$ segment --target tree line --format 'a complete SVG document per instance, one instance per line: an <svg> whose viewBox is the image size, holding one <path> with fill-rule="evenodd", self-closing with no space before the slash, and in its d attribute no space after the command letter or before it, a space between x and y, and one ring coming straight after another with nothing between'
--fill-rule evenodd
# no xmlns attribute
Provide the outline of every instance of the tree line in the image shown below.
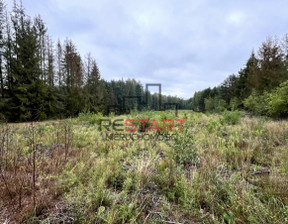
<svg viewBox="0 0 288 224"><path fill-rule="evenodd" d="M159 95L148 92L148 105L145 105L145 92L141 83L133 79L112 81L106 81L101 78L99 68L95 59L89 53L83 58L80 54L75 44L68 37L63 43L59 40L55 43L49 35L44 22L40 16L32 18L27 15L22 4L15 1L11 12L7 11L4 0L0 0L0 116L10 121L19 121L42 120L53 118L61 118L77 116L81 112L97 112L108 113L111 109L110 105L117 105L128 108L141 110L146 109L150 109L155 110L159 109ZM186 101L178 97L166 96L161 96L162 104L167 103L178 103L178 108L181 109L187 108ZM140 100L131 98L126 100L124 96L141 96Z"/></svg>
<svg viewBox="0 0 288 224"><path fill-rule="evenodd" d="M288 117L288 35L280 40L277 38L269 38L263 42L256 55L253 51L244 68L240 69L239 74L232 74L218 86L213 88L207 88L201 91L195 92L194 96L189 101L193 110L204 112L220 112L224 110L231 110L244 109L258 115L265 115L279 118Z"/></svg>

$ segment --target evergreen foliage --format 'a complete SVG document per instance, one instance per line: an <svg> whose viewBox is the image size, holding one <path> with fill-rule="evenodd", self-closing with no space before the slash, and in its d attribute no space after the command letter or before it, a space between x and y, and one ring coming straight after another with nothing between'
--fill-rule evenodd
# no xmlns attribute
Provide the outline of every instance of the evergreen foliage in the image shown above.
<svg viewBox="0 0 288 224"><path fill-rule="evenodd" d="M108 114L111 111L109 106L118 106L126 109L118 112L128 112L133 109L142 110L146 108L158 110L159 95L148 92L149 98L149 103L145 106L145 94L142 84L133 79L115 81L115 80L108 82L102 79L99 68L95 59L93 59L90 53L83 60L75 44L70 39L66 39L63 44L59 39L55 47L49 36L44 22L40 16L33 19L26 15L23 6L15 1L13 9L10 15L7 11L3 0L0 0L0 115L10 121L22 121L41 120L53 118L58 118L73 117L82 112L87 112ZM166 96L162 96L162 104L167 103L179 103L179 109L188 108L184 100L177 97ZM140 99L125 99L125 96L140 96Z"/></svg>
<svg viewBox="0 0 288 224"><path fill-rule="evenodd" d="M245 67L238 72L240 73L231 75L220 85L212 89L208 88L197 92L194 95L189 101L194 111L206 112L221 112L227 109L230 110L246 109L252 113L258 115L272 116L276 118L288 117L287 88L288 72L287 68L288 62L288 54L287 50L288 43L287 37L280 41L276 39L267 39L260 47L257 56L253 51L247 62Z"/></svg>

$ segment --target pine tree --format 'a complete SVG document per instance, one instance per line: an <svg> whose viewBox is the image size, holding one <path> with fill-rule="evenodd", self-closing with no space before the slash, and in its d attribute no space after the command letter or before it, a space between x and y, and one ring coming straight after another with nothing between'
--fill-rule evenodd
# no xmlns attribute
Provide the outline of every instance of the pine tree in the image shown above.
<svg viewBox="0 0 288 224"><path fill-rule="evenodd" d="M60 87L64 84L63 75L63 69L62 64L63 58L62 60L63 56L63 52L62 47L60 40L58 40L57 45L57 59L56 57L57 63L57 69L56 76L57 76L56 80L58 84L58 87Z"/></svg>
<svg viewBox="0 0 288 224"><path fill-rule="evenodd" d="M142 110L144 105L144 96L145 98L144 91L142 86L139 82L136 84L135 93L136 91L136 96L140 97L140 101L137 105L137 109L140 110Z"/></svg>
<svg viewBox="0 0 288 224"><path fill-rule="evenodd" d="M284 56L283 52L281 48L277 42L277 40L268 39L267 41L263 43L259 50L259 66L260 68L258 76L260 76L259 84L257 88L258 91L262 92L266 90L268 91L274 88L279 86L279 84L285 81L287 77L285 77L286 75L284 61Z"/></svg>
<svg viewBox="0 0 288 224"><path fill-rule="evenodd" d="M82 89L83 85L83 66L81 57L77 51L76 47L71 40L65 40L61 69L63 72L63 78L65 85L65 90L64 92L66 96L65 102L66 106L66 111L68 116L74 116L85 109L85 105L82 104L83 93Z"/></svg>
<svg viewBox="0 0 288 224"><path fill-rule="evenodd" d="M47 78L48 85L51 87L54 87L55 79L54 61L53 44L53 43L50 37L47 37L47 64L47 68L46 72L48 77Z"/></svg>
<svg viewBox="0 0 288 224"><path fill-rule="evenodd" d="M40 78L41 71L39 65L40 58L38 57L39 47L37 39L38 35L36 27L32 24L31 20L26 16L23 7L15 4L12 15L13 32L12 47L12 55L14 56L9 58L11 66L11 73L10 88L9 103L6 104L7 113L10 120L14 121L33 120L39 120L47 118L45 111L45 102L44 97L47 92L47 89L44 82Z"/></svg>
<svg viewBox="0 0 288 224"><path fill-rule="evenodd" d="M46 38L47 29L45 26L44 22L39 14L34 20L34 26L36 30L37 34L38 45L39 45L38 51L39 65L41 72L41 77L40 75L41 80L45 81L46 84L48 80L46 67L47 63L47 57Z"/></svg>
<svg viewBox="0 0 288 224"><path fill-rule="evenodd" d="M88 98L88 106L92 111L96 112L100 109L96 108L100 105L101 98L100 93L101 95L100 78L100 73L97 65L95 60L92 59L91 63L89 60L89 73L86 86L87 90Z"/></svg>
<svg viewBox="0 0 288 224"><path fill-rule="evenodd" d="M258 61L256 57L255 56L254 52L252 52L250 57L247 62L245 67L239 71L239 79L235 88L236 88L236 96L242 101L250 95L252 91L253 85L253 79L254 75L256 75L259 69L258 65Z"/></svg>
<svg viewBox="0 0 288 224"><path fill-rule="evenodd" d="M4 98L4 82L3 65L3 58L5 42L4 36L5 22L5 8L4 1L2 0L0 0L0 93L2 98Z"/></svg>

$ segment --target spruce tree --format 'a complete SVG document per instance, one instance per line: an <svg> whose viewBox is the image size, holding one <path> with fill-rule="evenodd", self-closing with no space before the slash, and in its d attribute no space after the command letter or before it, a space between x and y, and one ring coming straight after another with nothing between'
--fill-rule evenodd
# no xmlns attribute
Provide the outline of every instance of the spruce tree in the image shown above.
<svg viewBox="0 0 288 224"><path fill-rule="evenodd" d="M0 94L3 99L4 97L4 81L3 64L4 47L5 45L4 33L5 25L5 10L4 1L2 0L0 0Z"/></svg>
<svg viewBox="0 0 288 224"><path fill-rule="evenodd" d="M45 96L47 93L47 89L44 82L40 78L41 71L39 65L40 58L38 57L39 45L37 40L38 36L37 30L30 19L25 14L23 7L19 6L15 3L11 18L12 18L13 29L12 44L12 56L9 62L11 65L11 73L9 102L6 104L9 120L14 121L37 120L47 119L45 111Z"/></svg>

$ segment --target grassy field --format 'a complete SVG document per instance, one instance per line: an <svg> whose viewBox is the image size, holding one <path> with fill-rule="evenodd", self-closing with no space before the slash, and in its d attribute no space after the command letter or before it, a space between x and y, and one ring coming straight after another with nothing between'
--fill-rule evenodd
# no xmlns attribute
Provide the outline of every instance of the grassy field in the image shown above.
<svg viewBox="0 0 288 224"><path fill-rule="evenodd" d="M167 112L134 112L126 116L110 116L105 118L113 121L117 119L155 119L159 125L165 119L187 119L181 132L179 124L174 130L141 132L142 123L135 122L139 130L135 132L134 138L123 135L132 134L126 131L118 132L114 130L99 129L99 122L103 118L101 114L80 114L78 118L65 120L40 122L42 123L1 124L0 139L0 180L0 222L15 223L21 222L30 223L159 223L288 223L288 122L243 116L240 112L225 112L215 115L208 115L186 111L180 111L177 118L172 110ZM106 139L107 135L111 137L114 133L114 139Z"/></svg>

